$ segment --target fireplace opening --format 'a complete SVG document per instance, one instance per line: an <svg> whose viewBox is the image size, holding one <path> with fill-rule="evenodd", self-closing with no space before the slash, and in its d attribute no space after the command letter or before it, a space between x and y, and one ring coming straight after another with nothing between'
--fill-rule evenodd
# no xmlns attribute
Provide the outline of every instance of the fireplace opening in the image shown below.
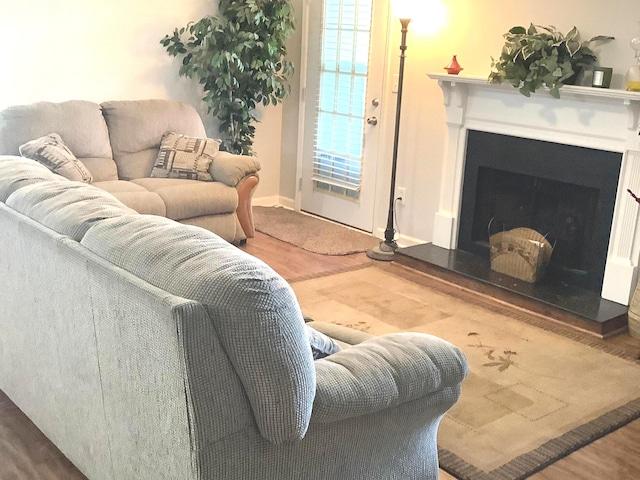
<svg viewBox="0 0 640 480"><path fill-rule="evenodd" d="M532 228L545 236L555 248L545 276L540 282L562 282L568 285L599 292L602 286L622 156L618 153L477 131L469 131L468 135L459 230L458 249L489 258L489 233L520 227Z"/></svg>

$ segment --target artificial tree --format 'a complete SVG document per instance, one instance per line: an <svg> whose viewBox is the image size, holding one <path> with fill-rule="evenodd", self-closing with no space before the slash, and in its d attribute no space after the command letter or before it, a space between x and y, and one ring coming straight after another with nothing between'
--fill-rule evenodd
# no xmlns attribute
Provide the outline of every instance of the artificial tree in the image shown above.
<svg viewBox="0 0 640 480"><path fill-rule="evenodd" d="M183 56L179 72L181 76L197 79L204 89L204 100L209 112L220 120L220 132L225 135L221 148L234 153L251 154L257 119L254 111L258 105L276 105L289 95L290 89L288 79L293 72L293 65L287 58L286 41L294 31L293 10L289 0L246 0L241 2L230 0L220 0L217 15L204 17L181 28L176 28L172 35L166 35L160 42L171 56Z"/></svg>

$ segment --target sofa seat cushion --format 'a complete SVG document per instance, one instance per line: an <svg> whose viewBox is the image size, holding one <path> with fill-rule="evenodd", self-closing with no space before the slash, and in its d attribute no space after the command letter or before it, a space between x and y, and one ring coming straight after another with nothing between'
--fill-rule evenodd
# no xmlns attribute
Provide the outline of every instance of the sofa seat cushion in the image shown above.
<svg viewBox="0 0 640 480"><path fill-rule="evenodd" d="M153 215L166 216L166 207L164 201L157 193L149 191L143 187L132 182L120 180L115 181L95 182L92 185L110 193L128 207L141 214L149 214Z"/></svg>
<svg viewBox="0 0 640 480"><path fill-rule="evenodd" d="M238 206L238 195L236 189L218 182L203 182L195 180L159 178L139 178L131 181L160 196L166 205L166 217L175 220L180 220L209 215L225 214L235 212Z"/></svg>
<svg viewBox="0 0 640 480"><path fill-rule="evenodd" d="M79 242L88 229L95 223L108 218L138 213L127 207L109 193L90 185L64 180L62 181L45 181L25 186L10 195L6 202L8 206L60 234L65 235Z"/></svg>
<svg viewBox="0 0 640 480"><path fill-rule="evenodd" d="M0 201L5 202L10 195L17 190L27 185L35 183L58 180L65 181L64 177L53 173L46 167L32 160L21 157L8 156L0 156Z"/></svg>

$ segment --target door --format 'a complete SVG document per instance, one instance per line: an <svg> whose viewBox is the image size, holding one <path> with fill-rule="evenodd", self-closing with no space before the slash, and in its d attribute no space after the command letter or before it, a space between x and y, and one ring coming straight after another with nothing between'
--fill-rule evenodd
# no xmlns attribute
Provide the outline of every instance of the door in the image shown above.
<svg viewBox="0 0 640 480"><path fill-rule="evenodd" d="M307 62L303 74L303 115L304 119L300 187L300 209L371 233L373 228L376 175L378 158L383 92L383 84L388 26L388 0L306 0L307 44L302 53Z"/></svg>

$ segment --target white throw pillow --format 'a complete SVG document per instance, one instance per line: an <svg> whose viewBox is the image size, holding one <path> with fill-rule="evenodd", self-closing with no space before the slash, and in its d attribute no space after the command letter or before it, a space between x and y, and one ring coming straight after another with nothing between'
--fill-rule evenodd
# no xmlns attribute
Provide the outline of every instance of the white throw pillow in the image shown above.
<svg viewBox="0 0 640 480"><path fill-rule="evenodd" d="M87 183L91 183L93 179L92 175L82 162L78 160L68 147L64 143L61 137L56 133L52 133L28 142L19 147L19 151L22 156L36 161L45 166L54 173L73 181L77 181Z"/></svg>

